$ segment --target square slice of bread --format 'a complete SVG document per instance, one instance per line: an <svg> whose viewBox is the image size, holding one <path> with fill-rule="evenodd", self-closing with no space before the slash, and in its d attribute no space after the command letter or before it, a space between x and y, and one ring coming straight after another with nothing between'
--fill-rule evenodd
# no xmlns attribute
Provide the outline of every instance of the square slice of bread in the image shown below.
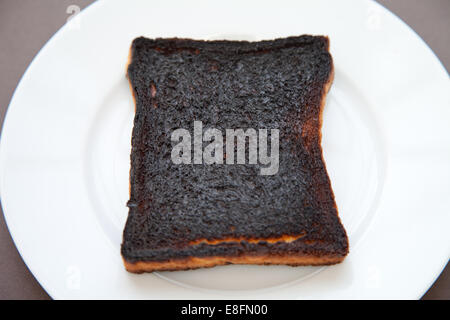
<svg viewBox="0 0 450 320"><path fill-rule="evenodd" d="M205 41L185 39L157 39L137 38L132 43L127 74L135 101L135 116L132 137L129 214L124 231L121 252L127 270L136 273L164 270L183 270L227 264L329 265L341 262L348 253L348 238L339 218L333 193L322 155L321 142L322 114L326 96L333 79L333 64L327 37L305 35L267 41L252 42L240 41ZM216 128L223 132L227 129L279 129L279 171L272 175L261 175L262 163L250 164L207 164L203 163L175 164L171 159L172 147L171 135L175 129L184 128L192 134L194 121L202 121L203 129ZM248 155L249 142L245 146Z"/></svg>

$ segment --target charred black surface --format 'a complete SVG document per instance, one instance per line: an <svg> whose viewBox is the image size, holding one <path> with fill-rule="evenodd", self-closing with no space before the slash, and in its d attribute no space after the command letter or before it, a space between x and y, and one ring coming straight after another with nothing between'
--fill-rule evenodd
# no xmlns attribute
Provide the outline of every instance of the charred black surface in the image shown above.
<svg viewBox="0 0 450 320"><path fill-rule="evenodd" d="M129 262L156 261L193 256L222 256L280 254L346 255L348 251L347 235L339 220L333 194L322 156L320 141L321 102L325 95L325 86L331 79L333 67L326 37L301 36L260 42L213 41L198 41L182 39L151 39L138 38L133 41L128 75L136 101L136 112L132 137L129 214L123 236L122 255ZM203 130L213 127L224 131L228 128L280 129L280 149L279 172L271 176L259 175L260 165L208 165L202 164L176 165L171 162L171 133L179 127L193 131L193 120L203 121ZM227 243L215 245L200 244L190 247L189 242L199 239L250 238L279 237L283 235L298 235L302 233L306 235L291 243Z"/></svg>

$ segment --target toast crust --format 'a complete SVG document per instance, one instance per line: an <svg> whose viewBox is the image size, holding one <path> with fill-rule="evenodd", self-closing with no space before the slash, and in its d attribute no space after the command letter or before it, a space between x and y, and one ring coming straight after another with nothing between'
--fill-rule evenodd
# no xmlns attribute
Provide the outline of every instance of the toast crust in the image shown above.
<svg viewBox="0 0 450 320"><path fill-rule="evenodd" d="M331 265L342 262L345 257L343 256L323 256L319 257L309 256L290 256L286 255L276 256L269 255L259 256L252 256L242 255L244 256L228 257L222 257L218 256L212 257L191 257L183 259L172 259L168 261L161 262L155 261L141 261L133 263L124 260L124 264L127 271L134 273L138 273L158 271L169 271L188 270L202 268L208 268L221 265L236 264L270 265L306 266Z"/></svg>

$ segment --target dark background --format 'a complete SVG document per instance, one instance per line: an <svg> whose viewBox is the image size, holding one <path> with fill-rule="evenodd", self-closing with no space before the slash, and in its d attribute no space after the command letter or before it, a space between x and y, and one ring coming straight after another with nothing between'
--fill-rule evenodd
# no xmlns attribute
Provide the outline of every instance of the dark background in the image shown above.
<svg viewBox="0 0 450 320"><path fill-rule="evenodd" d="M3 123L5 113L13 93L22 75L33 58L48 40L66 21L70 14L65 12L70 5L76 5L83 9L94 0L0 0L0 123ZM448 71L450 67L450 0L377 0L383 5L396 14L417 32L434 51ZM15 247L7 228L2 213L0 215L0 299L49 299L49 297L26 267ZM438 279L422 299L450 299L450 274L448 265Z"/></svg>

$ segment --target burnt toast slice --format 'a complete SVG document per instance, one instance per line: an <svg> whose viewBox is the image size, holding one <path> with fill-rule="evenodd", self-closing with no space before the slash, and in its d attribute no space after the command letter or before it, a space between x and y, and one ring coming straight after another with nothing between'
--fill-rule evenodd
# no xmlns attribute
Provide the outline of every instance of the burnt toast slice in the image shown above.
<svg viewBox="0 0 450 320"><path fill-rule="evenodd" d="M322 113L326 96L333 79L333 64L327 36L302 36L256 42L236 41L206 41L174 38L168 39L150 39L139 37L132 42L127 73L135 103L135 116L132 137L129 213L123 234L121 253L127 270L136 273L164 270L183 270L227 264L329 265L341 262L348 253L348 238L339 218L333 193L322 155L321 142ZM279 129L279 166L277 174L260 175L261 164L223 164L187 163L176 164L170 159L174 145L170 136L177 128L185 128L192 133L194 121L202 121L204 128L218 128L224 132L229 128ZM250 143L245 143L247 156Z"/></svg>

